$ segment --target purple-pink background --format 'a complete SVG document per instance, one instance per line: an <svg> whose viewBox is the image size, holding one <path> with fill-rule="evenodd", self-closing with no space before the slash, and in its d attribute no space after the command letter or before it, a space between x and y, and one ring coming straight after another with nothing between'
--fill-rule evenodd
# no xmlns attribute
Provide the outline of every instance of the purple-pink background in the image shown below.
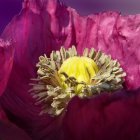
<svg viewBox="0 0 140 140"><path fill-rule="evenodd" d="M133 14L140 13L140 0L60 0L62 1L68 5L76 9L81 15L85 15L93 13L96 13L101 11L105 11L109 10L118 11L122 12L122 14ZM0 33L3 31L4 27L8 24L12 17L20 11L22 3L22 0L0 0Z"/></svg>

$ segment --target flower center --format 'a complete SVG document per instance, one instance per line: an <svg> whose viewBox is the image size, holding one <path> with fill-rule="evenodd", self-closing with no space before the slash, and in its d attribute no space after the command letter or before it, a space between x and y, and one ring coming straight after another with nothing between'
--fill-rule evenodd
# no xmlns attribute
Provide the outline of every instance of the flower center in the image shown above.
<svg viewBox="0 0 140 140"><path fill-rule="evenodd" d="M49 58L45 55L39 57L39 61L37 64L38 69L37 73L38 77L35 79L31 79L35 82L30 84L33 86L30 91L36 100L36 104L43 104L40 114L47 113L55 116L59 115L66 110L68 104L71 99L75 96L82 98L91 98L103 92L107 92L110 93L119 89L123 88L124 76L125 78L126 74L120 66L119 62L116 60L112 60L110 55L107 55L99 51L94 50L94 48L89 49L85 48L81 57L77 53L76 47L73 46L67 50L63 47L58 51L52 51Z"/></svg>
<svg viewBox="0 0 140 140"><path fill-rule="evenodd" d="M76 87L76 91L79 92L80 92L83 86L84 86L84 82L86 84L90 84L92 79L96 74L98 72L98 68L95 62L91 58L85 57L80 57L77 56L69 58L68 59L64 61L60 68L58 72L60 75L61 81L62 79L62 84L65 88L69 87L69 86L66 81L68 77L70 78L74 78L77 82L78 83Z"/></svg>

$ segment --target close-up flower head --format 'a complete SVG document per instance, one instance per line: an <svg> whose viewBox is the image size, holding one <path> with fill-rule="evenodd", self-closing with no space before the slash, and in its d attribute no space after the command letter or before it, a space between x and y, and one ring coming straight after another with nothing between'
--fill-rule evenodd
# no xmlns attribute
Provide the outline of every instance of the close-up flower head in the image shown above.
<svg viewBox="0 0 140 140"><path fill-rule="evenodd" d="M0 140L140 140L140 37L140 15L135 13L131 14L123 14L114 10L83 15L73 8L65 4L63 0L23 0L21 11L15 16L11 20L1 34L0 39L0 128Z"/></svg>

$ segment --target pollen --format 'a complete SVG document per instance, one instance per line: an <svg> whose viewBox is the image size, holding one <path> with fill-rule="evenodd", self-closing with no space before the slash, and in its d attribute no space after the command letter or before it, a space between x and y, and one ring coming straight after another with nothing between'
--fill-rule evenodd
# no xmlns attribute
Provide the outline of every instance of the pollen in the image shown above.
<svg viewBox="0 0 140 140"><path fill-rule="evenodd" d="M96 74L98 71L98 67L94 61L93 59L86 57L75 56L70 58L69 58L63 62L63 63L60 68L58 72L61 78L61 80L63 84L63 85L66 89L68 86L69 85L65 84L66 78L67 77L62 74L64 73L69 77L75 78L78 83L76 91L79 92L80 92L80 91L84 85L85 84L79 84L81 83L90 84L92 80L92 79Z"/></svg>

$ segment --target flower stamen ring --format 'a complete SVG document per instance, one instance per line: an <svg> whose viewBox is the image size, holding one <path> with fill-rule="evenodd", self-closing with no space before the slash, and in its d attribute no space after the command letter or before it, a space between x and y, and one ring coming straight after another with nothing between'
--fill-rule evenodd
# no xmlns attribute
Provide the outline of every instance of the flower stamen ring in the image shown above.
<svg viewBox="0 0 140 140"><path fill-rule="evenodd" d="M124 82L124 78L126 74L120 66L119 62L116 60L112 60L110 55L105 54L100 51L96 51L92 48L90 51L86 48L83 53L83 56L79 56L75 47L73 46L67 50L65 48L61 47L60 51L52 51L49 58L45 55L39 57L39 61L37 64L38 71L37 72L38 76L34 81L32 85L32 89L30 91L35 99L37 104L43 103L44 105L40 114L48 113L54 116L60 115L61 113L65 111L67 106L69 102L74 96L78 96L81 98L89 98L93 96L97 95L104 91L111 92L123 88L122 83Z"/></svg>

